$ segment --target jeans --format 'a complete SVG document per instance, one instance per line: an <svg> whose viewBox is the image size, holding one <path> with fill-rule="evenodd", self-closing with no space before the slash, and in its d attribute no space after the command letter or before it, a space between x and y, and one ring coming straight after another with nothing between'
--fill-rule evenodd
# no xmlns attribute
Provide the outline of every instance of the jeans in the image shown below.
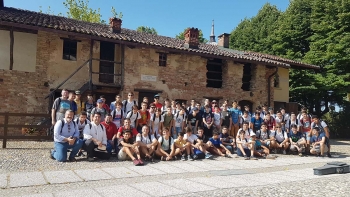
<svg viewBox="0 0 350 197"><path fill-rule="evenodd" d="M75 156L81 148L83 144L83 142L81 139L77 139L73 145L69 145L68 142L55 142L54 147L55 145L55 149L52 153L52 156L58 161L63 162L67 160L67 151L68 149L72 149L69 158L70 159L74 158Z"/></svg>
<svg viewBox="0 0 350 197"><path fill-rule="evenodd" d="M91 158L95 157L99 158L103 160L108 160L110 157L110 153L101 151L95 151L94 149L98 147L97 144L96 146L92 140L89 140L85 142L83 147L86 151L89 158Z"/></svg>
<svg viewBox="0 0 350 197"><path fill-rule="evenodd" d="M232 155L234 153L233 148L231 145L226 145L225 147L229 150Z"/></svg>
<svg viewBox="0 0 350 197"><path fill-rule="evenodd" d="M108 140L107 142L106 149L108 153L111 153L112 151L112 149L114 149L116 154L119 152L118 141L118 139L114 139L114 148L112 145L112 140Z"/></svg>
<svg viewBox="0 0 350 197"><path fill-rule="evenodd" d="M182 130L181 127L175 127L175 130L176 134L173 134L173 139L177 139L177 137Z"/></svg>
<svg viewBox="0 0 350 197"><path fill-rule="evenodd" d="M247 157L250 157L251 156L251 152L248 148L244 148L244 151ZM238 147L237 150L237 155L243 157L244 155Z"/></svg>

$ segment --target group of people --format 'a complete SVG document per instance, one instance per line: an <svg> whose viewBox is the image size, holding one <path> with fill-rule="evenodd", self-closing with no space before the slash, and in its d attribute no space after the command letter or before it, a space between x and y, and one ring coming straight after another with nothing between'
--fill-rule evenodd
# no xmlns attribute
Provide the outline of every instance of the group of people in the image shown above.
<svg viewBox="0 0 350 197"><path fill-rule="evenodd" d="M110 105L106 104L106 99L102 95L95 103L91 95L87 95L87 101L82 103L79 91L69 92L64 89L61 97L55 100L52 109L52 123L54 127L54 137L55 147L50 152L50 158L60 161L76 161L76 157L87 155L88 162L97 159L109 159L114 153L119 160L132 160L135 165L143 165L144 161L152 161L156 158L165 161L177 159L185 160L208 159L214 155L228 157L235 153L245 159L276 158L269 153L296 154L302 156L306 154L312 154L323 157L326 153L330 158L329 130L325 122L321 120L316 116L311 116L304 107L299 114L292 113L287 114L283 108L279 109L275 114L273 109L266 106L257 107L253 115L248 106L239 107L237 100L230 105L227 99L220 107L215 100L206 99L203 106L192 98L190 105L165 99L163 104L159 101L160 95L155 95L151 104L145 96L139 107L132 92L128 92L128 99L122 100L118 94ZM72 149L68 158L67 157L67 149Z"/></svg>

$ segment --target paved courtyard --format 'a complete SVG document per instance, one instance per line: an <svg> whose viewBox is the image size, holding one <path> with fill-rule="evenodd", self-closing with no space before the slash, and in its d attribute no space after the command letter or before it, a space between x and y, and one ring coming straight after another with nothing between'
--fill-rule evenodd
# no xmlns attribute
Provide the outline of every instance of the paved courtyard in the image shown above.
<svg viewBox="0 0 350 197"><path fill-rule="evenodd" d="M0 189L0 196L41 196L45 197L54 196L178 196L284 196L317 196L321 195L332 196L349 196L350 174L338 174L323 176L313 175L313 168L321 166L330 161L340 161L350 163L350 154L349 141L333 141L332 151L334 158L301 157L290 155L281 155L275 160L262 159L245 161L240 158L216 158L212 160L190 161L177 161L148 163L144 166L133 166L131 162L118 162L114 159L107 161L88 162L81 157L77 163L61 163L49 159L48 153L52 143L48 142L8 142L8 149L0 149Z"/></svg>

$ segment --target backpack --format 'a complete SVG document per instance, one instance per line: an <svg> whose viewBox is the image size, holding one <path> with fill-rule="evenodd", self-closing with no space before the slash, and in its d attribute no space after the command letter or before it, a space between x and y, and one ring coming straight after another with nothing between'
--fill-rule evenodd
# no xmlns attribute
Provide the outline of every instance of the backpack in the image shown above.
<svg viewBox="0 0 350 197"><path fill-rule="evenodd" d="M156 115L154 113L153 119L153 123L155 121ZM161 121L161 115L159 115L159 124Z"/></svg>
<svg viewBox="0 0 350 197"><path fill-rule="evenodd" d="M299 123L299 120L297 119L296 118L295 123L298 127ZM291 130L291 125L292 127L291 119L289 125L289 130Z"/></svg>
<svg viewBox="0 0 350 197"><path fill-rule="evenodd" d="M171 147L171 137L169 135L169 150ZM163 146L164 141L164 137L162 135L161 140L162 138L161 146Z"/></svg>
<svg viewBox="0 0 350 197"><path fill-rule="evenodd" d="M253 127L255 127L255 125L256 119L255 117L251 123L253 124ZM259 118L260 124L261 125L263 121L262 118Z"/></svg>
<svg viewBox="0 0 350 197"><path fill-rule="evenodd" d="M285 132L282 128L282 132L283 138L285 133ZM276 138L277 130L276 132L275 130L274 134L275 140ZM287 136L288 138L288 135ZM276 139L276 141L277 141L277 140Z"/></svg>
<svg viewBox="0 0 350 197"><path fill-rule="evenodd" d="M125 113L127 102L127 100L123 100L125 101L122 101L123 107L122 111L124 111ZM138 105L136 104L136 100L132 101L134 102L134 105ZM126 112L126 115L128 112L130 111Z"/></svg>
<svg viewBox="0 0 350 197"><path fill-rule="evenodd" d="M179 111L177 114L176 112L176 119L177 119L179 115ZM185 114L181 115L183 116L183 119L185 119Z"/></svg>
<svg viewBox="0 0 350 197"><path fill-rule="evenodd" d="M79 125L79 119L76 119L75 123L78 125ZM87 123L87 118L85 121L85 126Z"/></svg>
<svg viewBox="0 0 350 197"><path fill-rule="evenodd" d="M90 131L92 127L92 124L90 122L89 125ZM105 130L102 124L100 124L101 127L104 132Z"/></svg>
<svg viewBox="0 0 350 197"><path fill-rule="evenodd" d="M94 110L94 114L95 112L96 114L97 110L96 108L98 107L95 107L91 110L91 114ZM104 112L105 117L107 114L107 110L104 108L102 108Z"/></svg>
<svg viewBox="0 0 350 197"><path fill-rule="evenodd" d="M262 131L260 130L259 130L255 133L257 134L256 137L258 139L260 139ZM267 131L268 139L271 133L270 130L267 130ZM259 135L258 136L258 134L259 134Z"/></svg>
<svg viewBox="0 0 350 197"><path fill-rule="evenodd" d="M58 105L60 106L61 101L61 97L58 97ZM72 108L72 102L70 101L69 100L70 104L70 108L72 111L73 106ZM67 98L67 100L68 100L68 99Z"/></svg>
<svg viewBox="0 0 350 197"><path fill-rule="evenodd" d="M115 110L113 110L111 116L112 114L112 119L114 119L117 111ZM123 117L124 113L123 115L123 110L121 110L121 117Z"/></svg>
<svg viewBox="0 0 350 197"><path fill-rule="evenodd" d="M137 112L135 122L134 120L135 123L135 127L136 125L137 127L136 122L138 119L139 112ZM132 117L133 113L131 112L129 117L128 116L128 114L126 118L128 118L130 119ZM129 115L129 112L128 113Z"/></svg>
<svg viewBox="0 0 350 197"><path fill-rule="evenodd" d="M149 139L152 144L151 134L149 132L148 137ZM142 140L142 135L141 137L141 142Z"/></svg>

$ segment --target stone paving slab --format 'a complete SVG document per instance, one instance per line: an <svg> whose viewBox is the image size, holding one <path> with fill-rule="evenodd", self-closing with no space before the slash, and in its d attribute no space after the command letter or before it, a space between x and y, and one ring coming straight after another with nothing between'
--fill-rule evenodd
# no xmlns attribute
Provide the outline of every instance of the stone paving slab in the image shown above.
<svg viewBox="0 0 350 197"><path fill-rule="evenodd" d="M196 166L189 164L191 163L185 162L175 162L177 163L173 162L169 162L169 165L171 165L175 167L180 168L186 171L191 172L201 172L208 171L207 169L203 169Z"/></svg>
<svg viewBox="0 0 350 197"><path fill-rule="evenodd" d="M219 188L231 188L235 185L234 180L232 182L229 178L231 177L223 176L213 176L209 177L204 177L188 178L187 180L203 184L209 186Z"/></svg>
<svg viewBox="0 0 350 197"><path fill-rule="evenodd" d="M204 160L204 162L214 166L219 166L223 168L231 170L234 169L242 169L242 167L234 165L236 163L234 162L230 163L227 161L228 162L213 160ZM198 161L201 162L203 161Z"/></svg>
<svg viewBox="0 0 350 197"><path fill-rule="evenodd" d="M102 196L97 193L97 192L92 189L85 188L85 189L74 190L68 191L58 192L53 195L56 197L87 197L94 196L92 197Z"/></svg>
<svg viewBox="0 0 350 197"><path fill-rule="evenodd" d="M115 178L123 178L134 177L141 176L141 175L125 167L117 167L113 168L104 168L100 169L107 173L114 177Z"/></svg>
<svg viewBox="0 0 350 197"><path fill-rule="evenodd" d="M12 187L22 187L38 185L42 185L47 184L46 180L44 178L42 173L40 172L24 172L20 173L14 173L10 174L10 182L9 186Z"/></svg>
<svg viewBox="0 0 350 197"><path fill-rule="evenodd" d="M186 173L187 171L183 169L175 167L166 163L158 163L160 164L152 165L152 168L154 168L167 173L169 174L182 173Z"/></svg>
<svg viewBox="0 0 350 197"><path fill-rule="evenodd" d="M206 185L201 184L196 182L184 179L176 179L172 180L162 181L162 183L166 184L172 187L178 188L179 189L184 190L188 192L199 192L212 190L216 189L216 188Z"/></svg>
<svg viewBox="0 0 350 197"><path fill-rule="evenodd" d="M148 197L149 195L136 189L131 187L127 185L120 185L116 186L104 187L95 188L96 191L103 196L110 197L120 197L127 196L144 197Z"/></svg>
<svg viewBox="0 0 350 197"><path fill-rule="evenodd" d="M145 182L143 183L137 183L130 185L132 187L137 189L138 190L154 196L169 196L174 195L185 194L186 192L182 190L174 188L165 184L157 182Z"/></svg>
<svg viewBox="0 0 350 197"><path fill-rule="evenodd" d="M47 181L51 184L67 183L76 182L84 181L76 175L73 171L47 171L43 173L45 176Z"/></svg>
<svg viewBox="0 0 350 197"><path fill-rule="evenodd" d="M214 165L210 164L206 162L196 161L190 161L192 162L188 162L188 164L195 166L199 168L205 169L209 171L218 170L224 170L227 169L219 164L225 164L222 162L218 161L218 164Z"/></svg>
<svg viewBox="0 0 350 197"><path fill-rule="evenodd" d="M112 179L113 177L105 172L99 169L85 169L83 170L74 170L77 174L80 177L86 181L101 180L108 179Z"/></svg>
<svg viewBox="0 0 350 197"><path fill-rule="evenodd" d="M136 172L136 173L140 174L144 176L149 176L156 175L167 174L164 172L151 167L151 165L146 165L148 166L134 166L126 167L129 169Z"/></svg>
<svg viewBox="0 0 350 197"><path fill-rule="evenodd" d="M7 175L5 174L0 174L0 188L6 188L7 186Z"/></svg>
<svg viewBox="0 0 350 197"><path fill-rule="evenodd" d="M42 193L40 194L25 195L19 196L17 197L54 197L53 194L49 193Z"/></svg>

